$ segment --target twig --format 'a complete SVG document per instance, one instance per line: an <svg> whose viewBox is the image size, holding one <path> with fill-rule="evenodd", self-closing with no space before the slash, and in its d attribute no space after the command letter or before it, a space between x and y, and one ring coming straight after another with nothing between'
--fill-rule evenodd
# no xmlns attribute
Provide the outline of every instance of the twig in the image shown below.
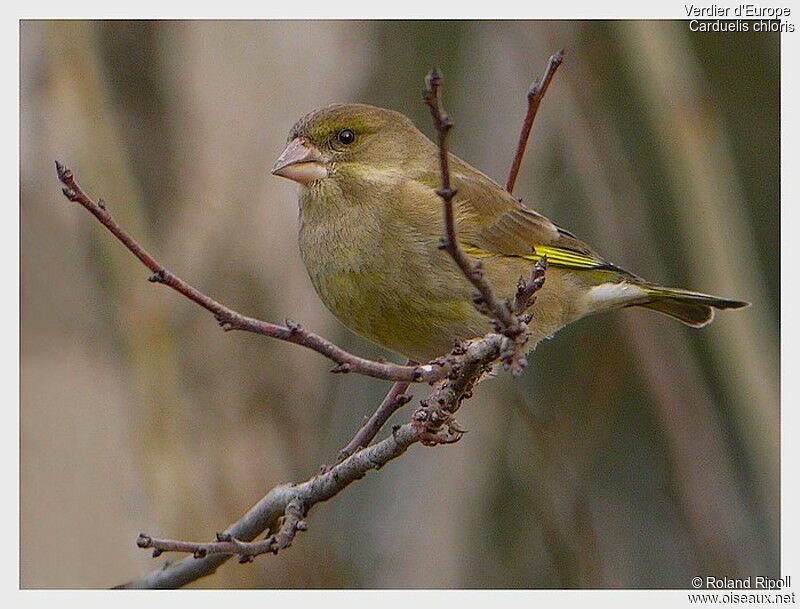
<svg viewBox="0 0 800 609"><path fill-rule="evenodd" d="M536 261L531 272L530 278L526 281L521 276L518 282L514 301L512 309L516 315L523 315L535 302L537 293L544 285L547 262L546 256ZM530 319L525 320L530 322Z"/></svg>
<svg viewBox="0 0 800 609"><path fill-rule="evenodd" d="M75 179L72 171L56 160L56 167L59 179L64 185L63 194L71 201L79 203L91 213L135 256L153 273L148 279L152 282L164 284L191 300L213 314L224 331L242 330L297 344L315 351L334 361L338 365L331 370L337 373L353 372L380 379L399 382L422 382L431 383L445 378L455 362L449 360L440 366L425 365L407 366L370 360L353 355L322 337L303 328L298 324L289 320L282 326L245 316L223 305L192 286L163 266L114 220L102 200L95 202L82 189Z"/></svg>
<svg viewBox="0 0 800 609"><path fill-rule="evenodd" d="M337 458L337 463L348 457L356 451L369 445L389 418L401 407L411 401L412 397L404 392L409 388L409 383L398 382L393 385L373 415L365 422L352 439L340 452Z"/></svg>
<svg viewBox="0 0 800 609"><path fill-rule="evenodd" d="M506 185L506 191L512 194L520 168L534 120L541 102L558 68L563 61L564 53L561 49L550 57L542 78L534 82L528 92L528 109L521 130L516 150L509 173Z"/></svg>
<svg viewBox="0 0 800 609"><path fill-rule="evenodd" d="M275 487L240 519L224 531L223 538L237 541L219 541L208 544L198 544L168 540L158 540L145 534L140 535L136 542L143 547L154 547L162 552L167 551L186 552L193 556L152 572L139 579L120 586L124 588L177 588L211 574L232 556L243 550L246 557L265 545L270 552L273 540L267 539L255 546L238 545L250 542L263 532L272 528L285 511L290 502L297 501L306 506L306 512L316 504L332 497L371 470L377 469L404 453L407 448L418 441L418 431L410 423L382 441L353 455L328 471L297 485L285 484ZM194 553L201 548L206 548L206 555Z"/></svg>
<svg viewBox="0 0 800 609"><path fill-rule="evenodd" d="M479 295L476 299L476 304L499 324L498 329L510 336L518 336L521 332L520 326L508 303L496 297L488 280L484 277L480 264L471 260L460 247L456 234L453 206L453 200L457 193L451 186L449 166L449 155L447 143L449 130L454 126L452 120L443 108L439 96L439 90L443 82L442 76L437 69L433 69L426 77L426 87L423 93L423 99L430 110L438 137L439 156L441 180L441 187L437 192L444 203L445 235L439 247L448 252L464 275L478 291Z"/></svg>
<svg viewBox="0 0 800 609"><path fill-rule="evenodd" d="M501 358L504 364L515 375L521 374L527 363L522 351L530 335L527 326L530 316L523 317L521 313L532 304L535 292L540 288L543 282L543 274L536 282L533 278L523 286L521 281L518 286L515 304L511 305L507 300L497 298L489 282L484 276L479 262L472 261L461 248L457 239L453 206L453 200L458 192L451 187L449 167L448 134L453 125L452 120L443 108L439 95L439 91L443 83L443 76L434 68L427 76L423 99L430 110L434 125L437 132L441 180L441 188L436 192L443 201L445 224L445 236L440 247L448 252L464 275L478 291L474 301L478 310L487 315L493 323L496 331L511 339L508 349Z"/></svg>
<svg viewBox="0 0 800 609"><path fill-rule="evenodd" d="M353 482L364 477L369 471L379 469L405 452L412 445L420 441L428 445L453 443L464 433L451 417L464 399L471 397L470 389L479 375L499 357L509 339L497 334L490 334L470 344L463 356L461 368L431 393L412 417L412 421L393 429L392 434L381 441L359 451L327 470L300 484L285 484L275 487L240 519L227 528L216 541L204 544L156 538L142 533L136 541L142 547L151 547L162 552L170 551L190 553L190 557L156 570L139 579L120 586L124 588L171 588L180 587L212 573L233 555L250 556L273 551L273 541L269 537L261 542L249 543L261 533L274 527L279 518L286 515L287 508L292 502L301 507L294 512L296 520L293 533L286 535L293 537L294 531L305 530L305 515L317 504L332 498Z"/></svg>
<svg viewBox="0 0 800 609"><path fill-rule="evenodd" d="M217 554L238 555L240 563L252 562L255 556L267 553L275 554L291 545L297 532L307 530L307 524L304 519L305 515L302 504L297 499L293 499L287 505L284 512L284 520L277 534L269 536L265 539L254 542L243 541L234 537L229 533L216 533L216 541L203 543L189 542L177 540L153 538L146 534L140 533L136 541L137 546L141 548L153 548L152 557L157 557L166 552L172 552L191 553L195 559L205 558L210 554Z"/></svg>

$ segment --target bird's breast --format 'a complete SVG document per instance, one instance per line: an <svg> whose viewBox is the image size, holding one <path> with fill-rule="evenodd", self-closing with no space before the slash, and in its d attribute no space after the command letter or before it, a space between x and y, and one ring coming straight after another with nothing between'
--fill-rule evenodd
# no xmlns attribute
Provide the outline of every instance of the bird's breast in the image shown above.
<svg viewBox="0 0 800 609"><path fill-rule="evenodd" d="M370 313L376 306L375 299L382 296L387 288L386 281L381 275L385 254L379 219L368 210L343 207L316 200L300 202L299 245L302 257L313 285L325 305L344 323L357 331L369 322Z"/></svg>
<svg viewBox="0 0 800 609"><path fill-rule="evenodd" d="M337 318L353 331L389 349L415 359L425 360L449 349L455 336L482 334L486 321L472 308L469 287L445 252L439 250L434 236L380 213L380 208L343 209L307 200L301 203L299 235L300 250L311 280L322 301Z"/></svg>

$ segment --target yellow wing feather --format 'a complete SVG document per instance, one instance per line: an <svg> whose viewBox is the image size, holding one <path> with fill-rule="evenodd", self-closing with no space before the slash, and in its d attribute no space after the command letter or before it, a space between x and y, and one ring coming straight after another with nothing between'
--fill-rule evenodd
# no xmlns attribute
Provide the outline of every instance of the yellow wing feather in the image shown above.
<svg viewBox="0 0 800 609"><path fill-rule="evenodd" d="M510 257L516 257L532 261L536 261L546 258L548 264L561 267L577 269L597 269L612 268L610 264L602 260L583 254L554 246L538 245L532 245L533 253L529 254L497 254L465 243L462 248L468 255L478 258L500 255Z"/></svg>

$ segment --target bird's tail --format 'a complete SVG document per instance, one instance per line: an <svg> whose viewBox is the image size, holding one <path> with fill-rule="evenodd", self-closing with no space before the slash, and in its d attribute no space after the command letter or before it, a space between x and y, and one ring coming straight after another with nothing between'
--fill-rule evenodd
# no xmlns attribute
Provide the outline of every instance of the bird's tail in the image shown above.
<svg viewBox="0 0 800 609"><path fill-rule="evenodd" d="M686 290L653 285L640 286L646 291L648 298L645 302L635 303L635 306L641 306L661 313L677 319L687 325L698 328L706 325L714 319L714 309L737 309L749 306L748 302L732 300Z"/></svg>

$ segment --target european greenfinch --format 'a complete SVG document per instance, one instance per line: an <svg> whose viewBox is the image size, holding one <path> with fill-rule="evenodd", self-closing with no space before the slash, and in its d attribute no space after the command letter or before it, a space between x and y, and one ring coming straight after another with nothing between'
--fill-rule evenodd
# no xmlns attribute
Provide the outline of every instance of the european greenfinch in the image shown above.
<svg viewBox="0 0 800 609"><path fill-rule="evenodd" d="M467 340L482 336L492 329L489 320L473 306L474 289L447 253L438 247L444 233L442 200L436 193L441 181L436 146L401 113L362 104L334 104L301 117L289 133L288 144L272 171L299 184L299 248L312 283L324 304L349 329L384 347L421 363L450 352L455 340ZM701 327L712 321L715 309L738 309L747 303L650 283L607 261L576 236L525 206L490 178L452 154L450 158L451 183L458 192L453 202L458 240L465 253L482 263L482 269L499 296L513 297L519 277L528 277L536 260L546 256L546 280L532 307L530 348L571 322L590 314L636 305L671 316L690 326Z"/></svg>

